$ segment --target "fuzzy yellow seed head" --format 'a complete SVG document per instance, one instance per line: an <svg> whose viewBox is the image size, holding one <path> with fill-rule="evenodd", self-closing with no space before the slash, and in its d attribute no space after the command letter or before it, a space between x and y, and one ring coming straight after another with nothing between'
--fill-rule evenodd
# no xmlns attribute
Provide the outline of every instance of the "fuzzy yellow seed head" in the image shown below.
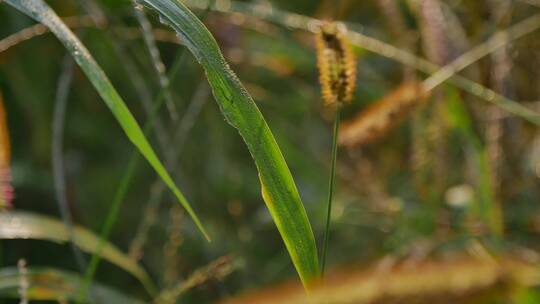
<svg viewBox="0 0 540 304"><path fill-rule="evenodd" d="M353 96L356 80L356 62L346 36L346 27L342 24L331 22L324 22L320 27L316 35L316 40L317 58L322 95L325 106L340 106L351 101Z"/></svg>

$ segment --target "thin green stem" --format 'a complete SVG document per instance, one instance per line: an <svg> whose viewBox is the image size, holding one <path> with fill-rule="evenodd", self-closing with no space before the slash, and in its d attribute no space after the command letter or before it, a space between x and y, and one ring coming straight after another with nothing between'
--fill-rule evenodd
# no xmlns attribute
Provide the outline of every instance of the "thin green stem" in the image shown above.
<svg viewBox="0 0 540 304"><path fill-rule="evenodd" d="M128 166L117 190L107 217L100 233L100 242L98 243L98 247L96 251L97 254L93 254L84 277L83 289L81 291L80 297L78 302L81 303L86 297L92 281L95 274L101 258L100 254L103 248L105 241L108 237L117 218L126 194L135 172L140 158L137 151L134 150L130 158ZM152 294L156 291L153 284L145 286L148 292Z"/></svg>
<svg viewBox="0 0 540 304"><path fill-rule="evenodd" d="M96 251L92 256L85 273L83 285L77 302L81 303L85 300L101 259L101 252L105 243L108 238L113 226L116 221L118 214L126 195L140 160L140 154L134 150L129 160L128 166L121 179L121 182L116 192L111 206L100 233L100 240L97 246ZM155 104L151 114L143 129L144 133L148 134L152 129L159 110L165 99L162 99ZM157 291L151 282L146 282L145 287L149 294L152 295Z"/></svg>
<svg viewBox="0 0 540 304"><path fill-rule="evenodd" d="M329 182L327 206L327 212L326 223L322 253L321 262L321 276L324 276L325 271L326 259L328 248L331 215L333 195L335 183L335 177L337 154L337 140L339 131L341 107L338 105L335 111L335 115L334 122L332 143L331 168Z"/></svg>

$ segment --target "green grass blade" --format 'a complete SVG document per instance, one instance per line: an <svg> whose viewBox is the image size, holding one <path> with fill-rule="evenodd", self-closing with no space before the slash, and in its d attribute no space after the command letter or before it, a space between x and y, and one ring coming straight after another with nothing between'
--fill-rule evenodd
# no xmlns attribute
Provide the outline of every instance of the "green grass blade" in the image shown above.
<svg viewBox="0 0 540 304"><path fill-rule="evenodd" d="M87 76L115 117L130 140L151 165L164 182L171 190L182 205L184 207L206 239L210 239L205 229L183 194L177 187L152 148L135 119L103 71L85 47L60 19L48 5L41 0L6 0L7 3L41 23L48 27L51 31L64 45Z"/></svg>
<svg viewBox="0 0 540 304"><path fill-rule="evenodd" d="M499 237L503 234L504 226L501 207L493 191L491 175L491 168L486 148L474 130L472 120L464 105L459 94L455 89L449 88L444 88L448 97L447 101L448 113L448 120L451 126L457 130L472 147L470 154L473 160L473 164L478 175L476 190L478 194L479 204L476 209L480 217L493 236Z"/></svg>
<svg viewBox="0 0 540 304"><path fill-rule="evenodd" d="M27 291L27 296L28 300L37 301L58 301L59 299L70 300L74 300L77 295L77 291L82 284L82 278L74 273L54 268L40 268L28 267L28 272L25 276L29 284ZM21 275L16 267L0 268L0 298L19 298L19 294ZM91 292L101 299L106 299L108 303L126 303L141 304L145 302L120 292L110 287L99 284L94 284Z"/></svg>
<svg viewBox="0 0 540 304"><path fill-rule="evenodd" d="M307 287L312 280L319 276L317 250L312 230L292 176L271 131L253 100L224 59L215 40L206 28L189 9L179 2L174 0L141 0L142 3L158 11L162 21L167 23L178 33L185 44L204 68L215 98L227 122L237 129L245 141L258 169L263 198L289 252L294 265L303 283Z"/></svg>
<svg viewBox="0 0 540 304"><path fill-rule="evenodd" d="M5 212L0 214L0 239L29 239L46 240L60 243L64 243L70 241L70 234L63 222L50 217L24 212ZM155 287L145 270L115 246L107 242L99 253L102 258L130 273L140 281L150 293L155 292ZM100 238L85 228L74 226L72 238L73 243L82 250L88 253L95 253Z"/></svg>

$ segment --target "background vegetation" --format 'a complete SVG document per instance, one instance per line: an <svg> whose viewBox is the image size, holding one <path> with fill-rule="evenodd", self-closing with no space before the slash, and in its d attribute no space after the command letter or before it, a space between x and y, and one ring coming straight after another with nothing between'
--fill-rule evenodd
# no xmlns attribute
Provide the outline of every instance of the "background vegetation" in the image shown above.
<svg viewBox="0 0 540 304"><path fill-rule="evenodd" d="M187 1L182 1L203 21L217 41L223 54L261 110L291 170L320 249L324 231L332 133L332 110L322 105L313 36L319 20L338 20L347 23L350 42L357 57L357 87L352 103L344 108L328 259L328 289L315 293L315 300L342 303L538 303L538 294L540 171L540 69L540 2L533 0L440 1L436 0L325 1ZM100 238L106 240L88 298L99 303L155 302L160 303L212 303L227 300L232 303L281 302L300 303L305 296L282 240L261 196L258 172L240 135L224 121L202 68L169 27L160 23L157 13L128 1L50 1L46 2L78 36L102 68L141 126L153 126L146 136L213 239L209 244L149 164L137 159L135 150L88 79L55 37L22 13L0 0L0 89L6 111L11 148L3 143L2 151L11 151L10 167L15 199L0 215L0 294L7 303L21 297L61 302L80 298L80 288L90 281L88 264ZM449 63L449 77L429 77Z"/></svg>

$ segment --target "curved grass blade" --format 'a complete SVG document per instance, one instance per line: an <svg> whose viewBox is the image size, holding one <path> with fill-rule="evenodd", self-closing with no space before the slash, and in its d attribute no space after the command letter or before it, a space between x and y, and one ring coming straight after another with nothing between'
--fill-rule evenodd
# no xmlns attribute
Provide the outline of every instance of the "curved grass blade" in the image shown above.
<svg viewBox="0 0 540 304"><path fill-rule="evenodd" d="M206 239L211 241L205 229L183 194L176 186L174 182L155 153L135 119L103 71L85 47L60 19L48 5L41 0L6 0L7 3L41 23L48 27L64 45L87 76L115 117L130 140L151 165L164 182L171 190L182 205L184 207Z"/></svg>
<svg viewBox="0 0 540 304"><path fill-rule="evenodd" d="M319 276L317 250L312 230L292 176L277 144L270 130L258 108L239 80L224 59L215 40L206 28L189 9L179 2L174 0L140 0L138 1L158 11L162 21L170 25L179 35L182 40L203 67L216 100L227 122L237 129L247 145L257 167L261 184L263 198L278 229L304 286L308 288L311 282Z"/></svg>
<svg viewBox="0 0 540 304"><path fill-rule="evenodd" d="M79 289L82 284L82 278L74 273L58 269L50 268L37 268L29 267L26 276L29 284L27 292L28 300L45 301L75 300ZM20 273L16 267L0 268L0 298L18 298L18 290L20 287ZM97 298L104 299L109 303L127 303L142 304L144 302L106 286L99 284L94 284L92 288L92 292Z"/></svg>
<svg viewBox="0 0 540 304"><path fill-rule="evenodd" d="M70 241L70 234L64 223L53 218L41 215L24 212L5 212L0 214L0 239L29 239L46 240L60 243L64 243ZM101 251L102 258L123 269L138 279L144 286L151 295L155 291L155 287L145 270L111 243L105 243ZM100 238L88 230L74 225L72 233L72 240L75 245L85 252L93 254L96 250Z"/></svg>

